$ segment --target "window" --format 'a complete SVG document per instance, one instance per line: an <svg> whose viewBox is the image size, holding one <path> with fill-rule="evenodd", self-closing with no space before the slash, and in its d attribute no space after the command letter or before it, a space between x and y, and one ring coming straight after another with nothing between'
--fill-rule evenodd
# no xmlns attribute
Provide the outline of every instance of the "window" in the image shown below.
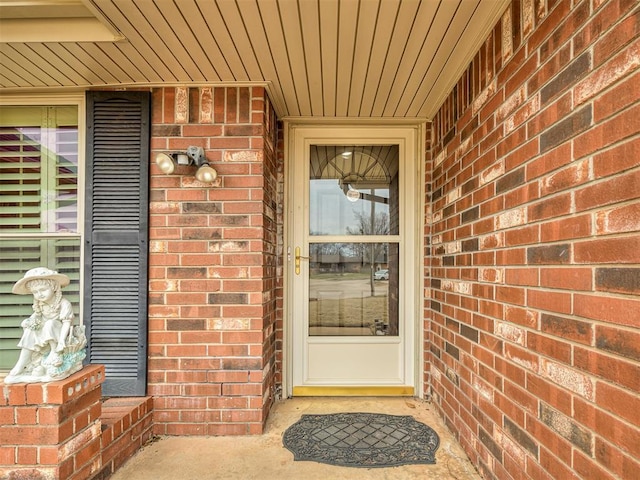
<svg viewBox="0 0 640 480"><path fill-rule="evenodd" d="M57 98L32 96L26 97L0 97L0 371L8 371L18 359L17 344L22 334L21 321L31 314L32 296L11 294L12 285L28 270L38 266L45 266L70 276L71 284L64 289L64 295L73 303L78 321L86 327L88 345L86 362L106 365L106 378L101 390L105 396L146 395L147 319L148 185L151 92L90 92L81 96L63 95Z"/></svg>
<svg viewBox="0 0 640 480"><path fill-rule="evenodd" d="M80 300L81 243L79 179L79 123L81 103L77 100L64 105L0 105L0 370L8 370L15 364L18 354L17 344L22 334L21 321L31 314L32 297L11 294L12 285L28 270L38 266L45 266L66 274L72 279L64 294L73 304L78 316Z"/></svg>

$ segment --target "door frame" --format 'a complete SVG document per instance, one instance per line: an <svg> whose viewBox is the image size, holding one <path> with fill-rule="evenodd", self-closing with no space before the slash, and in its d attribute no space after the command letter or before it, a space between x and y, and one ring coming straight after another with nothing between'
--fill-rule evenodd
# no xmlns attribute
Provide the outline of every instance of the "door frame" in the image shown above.
<svg viewBox="0 0 640 480"><path fill-rule="evenodd" d="M331 121L326 119L311 120L284 119L284 227L283 250L283 338L282 387L283 397L293 397L293 307L292 282L294 264L293 260L294 214L292 167L295 160L295 132L301 129L317 130L319 136L328 136L330 131L340 130L340 134L336 137L336 142L347 141L353 137L362 136L364 130L384 130L385 137L405 141L410 130L414 145L407 145L407 159L413 154L413 164L406 166L407 181L412 180L417 194L413 203L406 206L405 216L412 218L415 232L406 232L405 242L411 245L410 256L414 262L405 262L417 266L410 272L406 272L407 285L412 284L413 301L406 304L406 317L413 317L413 322L407 322L407 326L412 326L412 345L413 353L412 366L413 396L424 398L424 317L423 313L424 297L424 254L425 190L424 171L426 136L425 122L416 119L376 121L369 121L361 119ZM369 395L368 390L354 388L349 394Z"/></svg>

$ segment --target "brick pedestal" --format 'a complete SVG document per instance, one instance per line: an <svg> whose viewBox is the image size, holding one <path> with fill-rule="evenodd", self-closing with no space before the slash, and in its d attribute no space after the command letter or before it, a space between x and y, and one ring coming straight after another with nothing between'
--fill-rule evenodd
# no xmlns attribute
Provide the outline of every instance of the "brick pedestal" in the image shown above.
<svg viewBox="0 0 640 480"><path fill-rule="evenodd" d="M80 371L64 380L48 383L0 385L2 389L0 401L0 478L80 480L88 478L101 468L101 386L105 376L104 366L86 366Z"/></svg>

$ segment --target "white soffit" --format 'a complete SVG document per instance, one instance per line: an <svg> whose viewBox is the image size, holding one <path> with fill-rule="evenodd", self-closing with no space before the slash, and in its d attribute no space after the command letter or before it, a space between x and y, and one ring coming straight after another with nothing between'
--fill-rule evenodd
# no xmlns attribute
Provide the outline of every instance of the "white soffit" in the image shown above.
<svg viewBox="0 0 640 480"><path fill-rule="evenodd" d="M502 15L510 0L50 0L0 1L0 93L88 88L175 85L266 85L280 117L401 118L431 119Z"/></svg>

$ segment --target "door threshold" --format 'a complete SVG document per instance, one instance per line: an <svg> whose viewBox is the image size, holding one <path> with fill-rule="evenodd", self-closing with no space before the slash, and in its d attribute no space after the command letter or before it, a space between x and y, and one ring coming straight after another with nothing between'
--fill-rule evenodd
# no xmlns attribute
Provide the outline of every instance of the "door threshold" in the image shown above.
<svg viewBox="0 0 640 480"><path fill-rule="evenodd" d="M294 386L292 390L292 395L301 397L306 396L361 396L371 397L384 396L402 396L411 397L415 396L415 390L413 386Z"/></svg>

